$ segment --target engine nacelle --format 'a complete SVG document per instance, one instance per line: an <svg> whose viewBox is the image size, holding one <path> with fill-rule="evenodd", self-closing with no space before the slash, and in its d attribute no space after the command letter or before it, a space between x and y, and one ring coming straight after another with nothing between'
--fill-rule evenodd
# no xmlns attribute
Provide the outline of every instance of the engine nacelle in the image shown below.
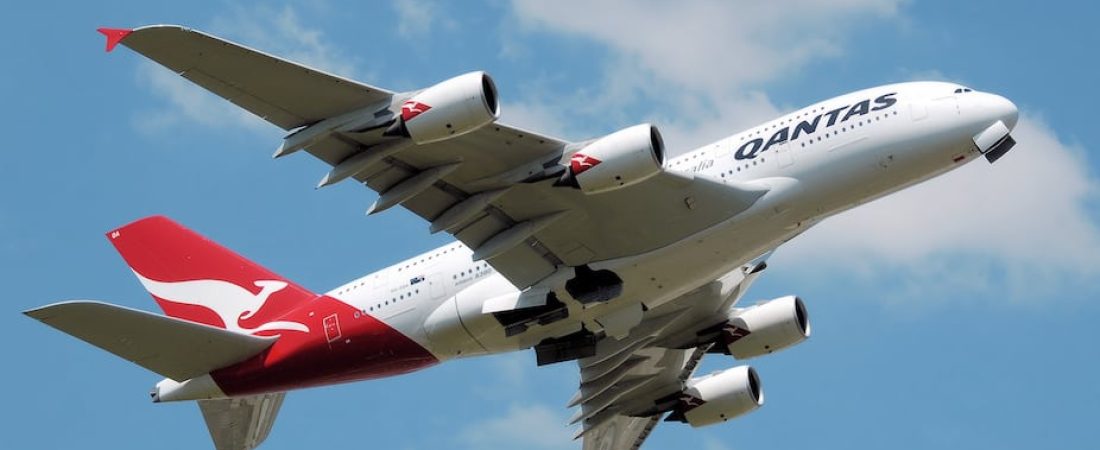
<svg viewBox="0 0 1100 450"><path fill-rule="evenodd" d="M437 142L472 132L496 120L499 116L499 102L495 85L488 73L477 71L458 76L439 83L420 92L403 103L399 120L384 134L390 136L399 135L411 138L417 144Z"/></svg>
<svg viewBox="0 0 1100 450"><path fill-rule="evenodd" d="M735 310L731 312L729 321L719 338L719 345L724 345L726 352L739 359L746 359L775 352L790 347L803 341L810 336L811 329L807 312L801 299L796 296L786 296L744 309Z"/></svg>
<svg viewBox="0 0 1100 450"><path fill-rule="evenodd" d="M641 124L618 131L599 139L573 154L570 160L566 172L558 184L577 187L587 194L600 193L614 190L646 180L662 170L664 162L664 143L657 128L649 124Z"/></svg>
<svg viewBox="0 0 1100 450"><path fill-rule="evenodd" d="M764 398L759 377L754 369L749 366L740 366L698 378L694 378L688 381L679 402L667 420L685 422L694 427L699 427L727 421L755 410L763 404Z"/></svg>

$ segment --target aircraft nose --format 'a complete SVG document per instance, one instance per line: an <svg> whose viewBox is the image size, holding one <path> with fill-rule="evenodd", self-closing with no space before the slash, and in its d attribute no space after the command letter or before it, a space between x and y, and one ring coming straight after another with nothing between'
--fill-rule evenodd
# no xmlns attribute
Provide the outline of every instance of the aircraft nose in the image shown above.
<svg viewBox="0 0 1100 450"><path fill-rule="evenodd" d="M1018 110L1015 104L1006 98L995 94L986 94L987 96L983 102L985 107L996 117L1005 123L1010 130L1014 129L1018 120Z"/></svg>

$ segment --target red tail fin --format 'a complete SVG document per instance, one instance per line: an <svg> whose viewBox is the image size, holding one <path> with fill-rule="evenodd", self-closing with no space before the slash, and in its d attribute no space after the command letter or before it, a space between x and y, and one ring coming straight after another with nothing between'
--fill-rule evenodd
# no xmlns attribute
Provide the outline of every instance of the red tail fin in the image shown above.
<svg viewBox="0 0 1100 450"><path fill-rule="evenodd" d="M107 233L108 238L167 315L231 330L252 333L269 330L304 330L305 326L294 322L278 322L278 318L317 295L301 287L163 216L154 216L139 220Z"/></svg>

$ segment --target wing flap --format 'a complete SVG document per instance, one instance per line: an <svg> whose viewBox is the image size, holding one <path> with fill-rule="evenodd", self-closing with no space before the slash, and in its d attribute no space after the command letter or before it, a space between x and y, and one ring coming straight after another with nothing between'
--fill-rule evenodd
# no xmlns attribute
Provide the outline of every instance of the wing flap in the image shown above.
<svg viewBox="0 0 1100 450"><path fill-rule="evenodd" d="M659 416L649 417L632 417L617 415L584 434L582 450L604 450L608 449L621 450L637 450L642 444L659 421Z"/></svg>
<svg viewBox="0 0 1100 450"><path fill-rule="evenodd" d="M273 393L238 398L197 401L217 450L250 450L259 446L268 436L285 397L285 393Z"/></svg>
<svg viewBox="0 0 1100 450"><path fill-rule="evenodd" d="M236 104L269 122L288 130L315 122L375 103L386 101L392 96L390 92L295 63L191 29L174 25L156 25L138 28L124 36L120 43L181 75L198 85Z"/></svg>
<svg viewBox="0 0 1100 450"><path fill-rule="evenodd" d="M692 349L669 348L666 344L680 340L681 335L694 335L697 330L724 319L726 310L737 303L759 274L764 261L771 254L766 254L704 287L689 293L657 309L625 339L617 342L606 339L597 344L597 355L577 361L581 372L581 382L576 396L570 401L569 406L580 406L580 411L572 418L583 424L576 437L583 438L583 449L636 449L644 442L663 414L657 405L670 395L679 392L705 354L709 345Z"/></svg>
<svg viewBox="0 0 1100 450"><path fill-rule="evenodd" d="M95 301L73 301L54 304L23 312L28 316L161 375L177 381L184 381L239 362L263 351L272 345L278 338L246 335L192 322Z"/></svg>

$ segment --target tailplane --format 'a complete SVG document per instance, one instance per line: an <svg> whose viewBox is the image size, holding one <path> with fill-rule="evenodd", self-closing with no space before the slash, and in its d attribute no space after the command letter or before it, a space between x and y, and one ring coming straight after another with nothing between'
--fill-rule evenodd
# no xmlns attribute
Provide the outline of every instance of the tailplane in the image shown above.
<svg viewBox="0 0 1100 450"><path fill-rule="evenodd" d="M247 359L270 347L278 338L245 335L213 327L100 302L86 301L71 301L41 307L23 312L28 316L168 378L182 382Z"/></svg>
<svg viewBox="0 0 1100 450"><path fill-rule="evenodd" d="M271 429L286 393L270 393L227 399L209 373L252 357L270 347L278 338L247 335L201 324L94 301L69 301L25 311L26 315L168 378L158 383L151 394L154 402L186 400L197 400L217 450L252 450L265 440Z"/></svg>
<svg viewBox="0 0 1100 450"><path fill-rule="evenodd" d="M265 331L295 331L308 332L308 328L300 323L278 321L280 317L303 303L317 297L313 293L257 264L163 216L152 216L134 222L107 233L108 238L167 316L188 320L241 333L253 334Z"/></svg>

